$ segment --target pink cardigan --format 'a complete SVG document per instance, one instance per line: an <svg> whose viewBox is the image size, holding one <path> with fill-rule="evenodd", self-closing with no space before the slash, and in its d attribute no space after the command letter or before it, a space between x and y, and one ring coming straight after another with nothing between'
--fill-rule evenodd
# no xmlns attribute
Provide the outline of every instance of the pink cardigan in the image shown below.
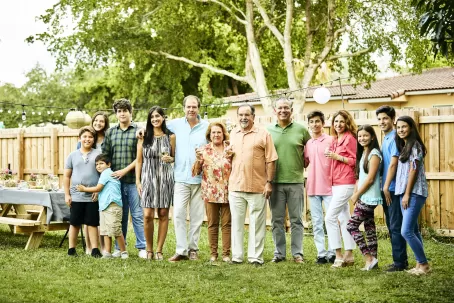
<svg viewBox="0 0 454 303"><path fill-rule="evenodd" d="M353 135L349 132L346 132L339 142L335 136L331 146L331 150L335 153L348 160L347 164L343 162L337 160L333 160L331 167L332 175L332 186L341 185L353 185L356 183L355 174L356 157L357 145L357 141Z"/></svg>

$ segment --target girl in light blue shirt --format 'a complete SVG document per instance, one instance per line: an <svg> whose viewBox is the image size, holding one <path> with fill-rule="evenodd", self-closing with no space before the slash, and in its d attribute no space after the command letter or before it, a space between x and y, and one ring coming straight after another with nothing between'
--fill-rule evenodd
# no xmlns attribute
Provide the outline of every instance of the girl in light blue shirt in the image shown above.
<svg viewBox="0 0 454 303"><path fill-rule="evenodd" d="M365 267L361 269L367 271L378 267L378 262L377 255L378 245L376 233L376 228L374 220L374 211L377 206L382 204L382 198L380 190L380 176L379 172L381 167L382 158L376 134L372 126L368 125L362 125L358 130L358 140L356 160L357 159L355 170L357 182L354 193L351 198L356 207L347 225L347 229L360 249L366 261ZM359 228L363 221L366 234L366 240Z"/></svg>

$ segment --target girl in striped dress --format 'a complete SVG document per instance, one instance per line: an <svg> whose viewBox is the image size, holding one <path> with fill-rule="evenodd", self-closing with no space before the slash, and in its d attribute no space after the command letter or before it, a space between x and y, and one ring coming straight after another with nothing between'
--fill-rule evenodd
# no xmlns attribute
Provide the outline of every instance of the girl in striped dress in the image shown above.
<svg viewBox="0 0 454 303"><path fill-rule="evenodd" d="M144 211L144 230L146 241L147 259L163 260L163 247L167 234L169 218L169 209L173 202L174 180L173 166L170 164L174 161L176 137L166 126L163 109L158 106L153 106L150 110L148 115L145 135L143 139L139 139L138 143L136 165L136 183L139 194L141 198L141 205ZM156 253L154 256L153 247L154 219L155 209L157 209L159 221L158 227L157 248Z"/></svg>

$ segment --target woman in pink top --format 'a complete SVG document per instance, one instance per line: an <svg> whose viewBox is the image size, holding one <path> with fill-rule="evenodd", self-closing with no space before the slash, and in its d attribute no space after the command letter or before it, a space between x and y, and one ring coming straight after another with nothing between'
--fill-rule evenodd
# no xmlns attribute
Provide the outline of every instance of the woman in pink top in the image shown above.
<svg viewBox="0 0 454 303"><path fill-rule="evenodd" d="M332 159L331 171L332 183L332 199L325 217L325 222L327 230L329 245L336 253L336 259L332 267L337 268L354 265L352 250L356 247L354 240L347 230L347 224L350 217L349 206L348 202L353 193L356 181L355 176L357 141L355 136L357 132L357 127L351 115L346 110L340 110L334 114L331 127L331 133L334 134L334 139L330 149L326 149L325 156ZM344 244L345 255L342 254L342 247L341 232ZM339 224L341 233L339 231Z"/></svg>

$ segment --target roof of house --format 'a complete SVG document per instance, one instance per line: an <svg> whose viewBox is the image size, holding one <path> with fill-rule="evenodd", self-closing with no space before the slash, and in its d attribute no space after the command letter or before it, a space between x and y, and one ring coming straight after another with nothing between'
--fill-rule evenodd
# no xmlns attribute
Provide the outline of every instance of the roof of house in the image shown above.
<svg viewBox="0 0 454 303"><path fill-rule="evenodd" d="M379 98L388 97L393 99L405 94L406 92L419 91L450 89L454 88L454 67L445 67L443 68L437 68L424 71L420 74L408 74L387 78L375 80L368 88L366 83L355 86L351 84L346 84L342 85L342 92L346 100ZM224 102L235 103L258 98L257 93L248 93L242 95L232 96L224 98ZM340 85L334 82L334 85L326 86L330 91L332 96L341 96ZM311 98L316 87L307 89L306 97ZM272 93L277 94L287 91L285 90L279 90Z"/></svg>

